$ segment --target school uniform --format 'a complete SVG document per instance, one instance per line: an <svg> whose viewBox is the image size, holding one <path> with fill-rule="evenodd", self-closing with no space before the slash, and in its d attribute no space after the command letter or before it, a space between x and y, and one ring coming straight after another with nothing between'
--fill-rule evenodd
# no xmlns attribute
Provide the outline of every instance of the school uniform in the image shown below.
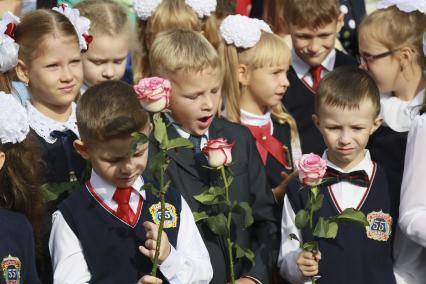
<svg viewBox="0 0 426 284"><path fill-rule="evenodd" d="M249 129L256 141L256 145L266 170L268 181L271 187L274 188L282 182L281 171L290 174L294 169L294 161L300 159L301 155L300 142L292 143L291 130L290 125L286 123L281 123L271 117L271 112L268 112L263 115L257 115L241 109L240 112L240 117L241 123Z"/></svg>
<svg viewBox="0 0 426 284"><path fill-rule="evenodd" d="M394 250L395 261L394 268L398 284L421 284L425 282L426 276L426 228L425 224L426 210L426 185L424 176L426 172L426 143L426 114L416 116L413 122L408 135L405 159L405 165L401 191L400 214L398 231L395 237Z"/></svg>
<svg viewBox="0 0 426 284"><path fill-rule="evenodd" d="M131 210L132 217L121 216L119 200L114 197L119 189L105 181L93 171L90 181L79 191L74 192L71 196L59 205L59 210L54 213L52 229L49 244L54 272L54 283L136 283L141 277L150 273L152 268L151 260L139 252L138 246L146 244L146 233L142 223L149 221L159 223L158 215L160 211L160 200L149 191L141 189L144 184L143 178L139 177L134 183L128 196L127 203ZM165 231L171 245L171 253L159 267L160 276L165 283L208 283L212 276L212 271L208 254L194 221L191 211L183 198L172 188L166 193L166 210Z"/></svg>
<svg viewBox="0 0 426 284"><path fill-rule="evenodd" d="M35 260L35 251L33 231L31 225L25 216L19 213L13 212L6 209L0 209L0 222L1 226L0 235L0 267L1 271L0 284L14 283L41 283L39 280L36 269Z"/></svg>
<svg viewBox="0 0 426 284"><path fill-rule="evenodd" d="M279 211L274 199L271 188L268 184L263 165L253 139L248 129L241 125L233 123L221 118L214 118L208 130L201 140L201 149L208 139L226 138L229 143L236 143L232 149L232 162L229 168L234 178L230 187L230 201L248 202L253 210L254 224L244 230L244 215L234 214L231 234L235 242L242 247L250 248L254 253L255 266L245 259L235 260L235 274L237 278L243 276L251 278L258 283L269 283L272 270L276 263L279 239ZM168 172L173 187L179 190L193 212L205 211L212 216L222 212L217 206L205 206L195 200L192 196L202 193L212 185L221 185L218 171L206 168L208 160L200 153L195 153L193 149L178 148L169 152L171 160ZM197 223L198 227L208 250L213 268L214 275L211 283L223 284L229 282L228 260L226 239L211 232L206 223L201 221ZM178 125L172 123L167 128L169 139L180 137L190 138L190 134L185 132ZM149 158L153 157L156 151L154 147L150 147Z"/></svg>
<svg viewBox="0 0 426 284"><path fill-rule="evenodd" d="M371 160L368 150L366 150L364 159L350 171L365 171L369 181L367 186L356 185L345 181L338 182L329 186L323 185L318 186L320 190L324 195L324 200L322 208L314 214L314 220L315 224L320 216L325 217L335 216L347 208L356 208L365 214L370 225L365 228L353 223L340 222L337 237L333 239L317 239L322 257L319 263L319 272L320 278L317 283L338 284L352 284L395 283L392 266L391 247L391 240L393 236L393 214L391 200L388 192L386 176L381 166ZM294 222L296 214L300 209L304 209L307 203L309 188L300 190L301 184L295 180L289 186L285 197L282 218L282 237L280 253L278 262L281 274L293 283L305 283L311 279L303 277L296 263L297 258L300 251L298 241L288 239L289 234L293 233L304 242L314 239L308 228L301 230L297 229ZM327 166L340 172L345 172L334 164L327 160ZM323 158L327 158L326 151Z"/></svg>
<svg viewBox="0 0 426 284"><path fill-rule="evenodd" d="M315 98L314 83L314 79L310 71L311 67L302 60L293 49L292 54L292 65L287 74L290 85L285 94L282 101L288 111L294 118L297 124L303 153L314 153L321 155L326 147L324 142L322 136L312 121L312 114L314 114L314 104ZM320 70L319 75L322 78L336 67L344 65L357 65L356 60L335 49L334 48L321 64L323 68Z"/></svg>
<svg viewBox="0 0 426 284"><path fill-rule="evenodd" d="M344 24L338 35L338 37L343 46L348 53L349 54L354 57L359 54L358 45L358 27L366 13L365 0L340 0L340 10L344 17Z"/></svg>

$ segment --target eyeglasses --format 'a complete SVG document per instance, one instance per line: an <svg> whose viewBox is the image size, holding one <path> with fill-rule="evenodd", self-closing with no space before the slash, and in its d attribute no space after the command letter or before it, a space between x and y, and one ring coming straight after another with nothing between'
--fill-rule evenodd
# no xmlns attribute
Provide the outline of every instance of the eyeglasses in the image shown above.
<svg viewBox="0 0 426 284"><path fill-rule="evenodd" d="M358 55L357 58L359 63L361 64L365 64L365 65L375 60L386 57L394 53L395 52L400 50L400 48L396 49L395 49L384 52L379 54L373 55Z"/></svg>

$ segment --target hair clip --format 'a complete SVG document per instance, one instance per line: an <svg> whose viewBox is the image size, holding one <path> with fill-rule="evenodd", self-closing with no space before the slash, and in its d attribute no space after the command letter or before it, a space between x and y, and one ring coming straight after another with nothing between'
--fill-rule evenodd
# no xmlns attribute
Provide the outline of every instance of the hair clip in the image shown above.
<svg viewBox="0 0 426 284"><path fill-rule="evenodd" d="M15 144L23 141L26 137L30 130L28 118L27 113L25 109L11 94L7 94L3 92L0 92L0 139L2 144L9 143Z"/></svg>
<svg viewBox="0 0 426 284"><path fill-rule="evenodd" d="M18 61L18 57L19 45L15 42L14 37L14 32L18 23L19 25L20 19L16 16L9 12L5 12L0 22L0 72L4 73L16 66Z"/></svg>
<svg viewBox="0 0 426 284"><path fill-rule="evenodd" d="M133 7L137 15L141 20L145 21L151 16L153 12L159 5L162 1L163 0L134 0L133 3Z"/></svg>
<svg viewBox="0 0 426 284"><path fill-rule="evenodd" d="M244 16L238 15L230 15L225 18L220 26L220 32L223 38L227 44L232 44L237 47L246 48L250 48L257 44L260 39L262 30L264 32L273 33L268 24L262 20L255 19Z"/></svg>
<svg viewBox="0 0 426 284"><path fill-rule="evenodd" d="M409 13L416 11L416 10L426 15L426 2L422 0L383 0L377 4L377 8L380 9L384 9L390 7L394 5L400 10L404 12Z"/></svg>
<svg viewBox="0 0 426 284"><path fill-rule="evenodd" d="M203 18L212 15L210 14L216 11L217 3L217 1L215 0L185 0L185 3L192 8L199 18Z"/></svg>
<svg viewBox="0 0 426 284"><path fill-rule="evenodd" d="M71 8L66 4L62 4L58 7L51 8L54 10L62 14L68 18L73 25L75 29L78 36L80 48L81 51L87 51L88 45L92 42L93 38L88 32L90 28L90 21L87 17L81 16L79 10Z"/></svg>

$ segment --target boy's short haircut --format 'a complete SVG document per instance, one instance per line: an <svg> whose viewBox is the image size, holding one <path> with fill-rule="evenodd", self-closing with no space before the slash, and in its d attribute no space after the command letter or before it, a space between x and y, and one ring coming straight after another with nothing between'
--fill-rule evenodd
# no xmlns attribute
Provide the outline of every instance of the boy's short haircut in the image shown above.
<svg viewBox="0 0 426 284"><path fill-rule="evenodd" d="M291 25L303 28L316 28L321 27L330 23L337 20L340 14L340 4L339 0L284 0L284 17L287 23Z"/></svg>
<svg viewBox="0 0 426 284"><path fill-rule="evenodd" d="M369 100L374 107L376 117L380 112L380 95L379 90L373 78L365 71L354 66L343 66L335 69L324 77L319 85L315 99L315 112L317 115L322 104L326 104L332 106L344 109L358 109L360 104L364 100Z"/></svg>
<svg viewBox="0 0 426 284"><path fill-rule="evenodd" d="M208 68L216 69L222 66L220 57L215 49L204 36L197 32L187 30L178 29L160 33L157 35L151 47L149 54L149 58L152 74L152 75L161 76L172 75L179 71L190 72L200 72Z"/></svg>
<svg viewBox="0 0 426 284"><path fill-rule="evenodd" d="M141 106L133 89L130 85L121 81L107 81L91 87L90 87L78 101L76 113L77 119L77 124L82 141L87 144L103 142L115 138L127 136L144 128L149 121L148 115Z"/></svg>

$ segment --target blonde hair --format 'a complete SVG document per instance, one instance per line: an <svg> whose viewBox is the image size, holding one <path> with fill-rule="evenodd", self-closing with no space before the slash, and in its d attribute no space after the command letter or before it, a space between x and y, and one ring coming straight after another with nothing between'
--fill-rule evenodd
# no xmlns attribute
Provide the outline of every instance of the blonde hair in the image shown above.
<svg viewBox="0 0 426 284"><path fill-rule="evenodd" d="M225 102L225 110L227 119L233 122L240 123L240 104L243 91L243 87L239 82L238 68L239 64L245 64L250 70L287 63L290 64L291 56L289 48L284 41L278 36L272 33L262 32L261 38L257 44L251 48L247 49L238 49L233 45L226 45L224 49L224 58L225 74L222 92ZM282 124L288 123L290 125L292 140L298 144L299 137L295 120L287 111L282 103L271 108L271 113L272 117Z"/></svg>
<svg viewBox="0 0 426 284"><path fill-rule="evenodd" d="M149 56L149 61L152 68L152 74L155 75L161 76L174 74L179 71L188 72L200 72L208 68L217 69L222 69L221 59L216 50L209 42L208 40L199 33L189 30L184 30L178 29L176 30L172 30L158 34L155 39L152 45Z"/></svg>
<svg viewBox="0 0 426 284"><path fill-rule="evenodd" d="M212 15L203 19L199 19L197 15L190 6L187 5L184 0L163 0L146 22L138 19L137 24L137 31L139 43L137 49L134 53L133 68L134 76L134 80L137 81L142 78L151 75L149 61L148 59L149 47L156 35L161 32L176 29L185 29L202 32L211 44L217 49L219 48L221 41L215 15Z"/></svg>
<svg viewBox="0 0 426 284"><path fill-rule="evenodd" d="M95 40L97 34L112 36L119 34L126 33L130 33L131 28L130 23L127 12L124 7L114 1L110 0L85 0L78 3L75 7L79 10L81 15L86 17L90 19L91 23L89 32L91 35L95 35Z"/></svg>

